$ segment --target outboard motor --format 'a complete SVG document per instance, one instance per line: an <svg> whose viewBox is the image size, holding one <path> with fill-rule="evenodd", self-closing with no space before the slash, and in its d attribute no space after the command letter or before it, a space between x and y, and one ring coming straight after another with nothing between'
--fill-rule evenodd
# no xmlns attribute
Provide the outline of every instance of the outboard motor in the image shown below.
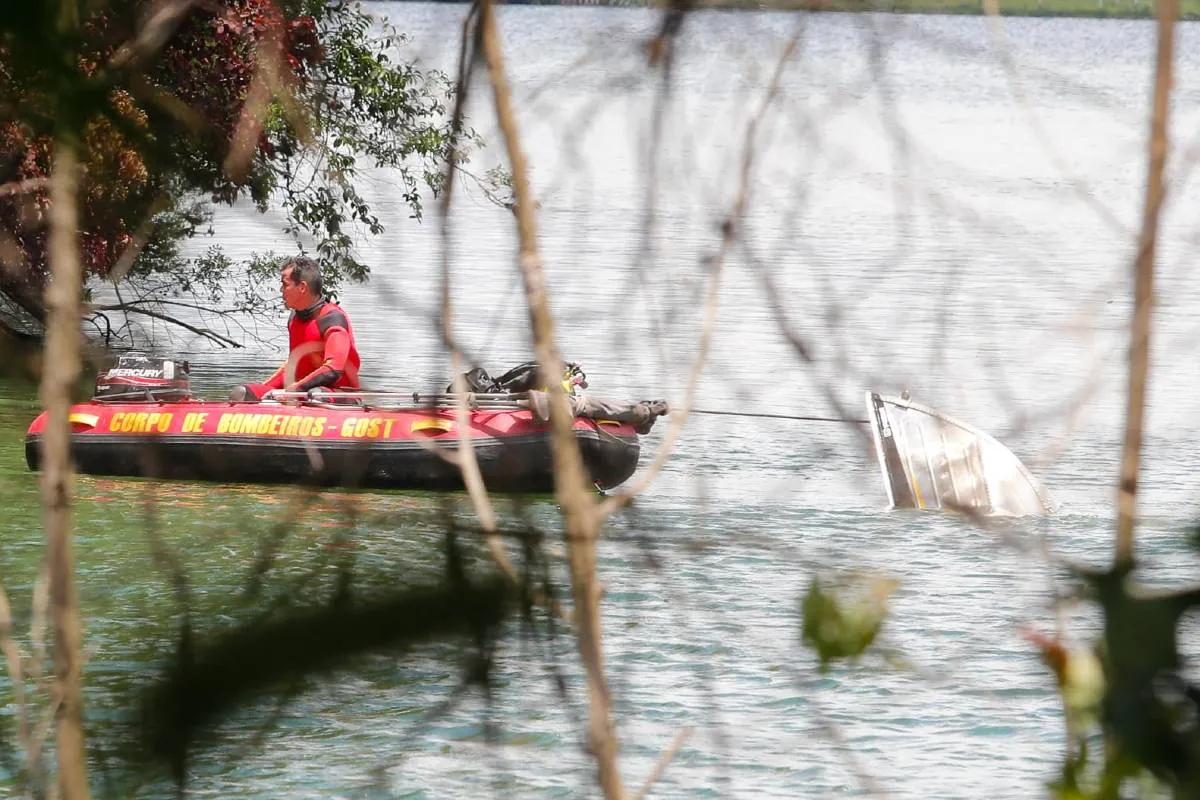
<svg viewBox="0 0 1200 800"><path fill-rule="evenodd" d="M535 389L546 390L540 385L539 365L534 360L518 365L494 380L497 391L512 393L526 392ZM576 389L587 389L588 385L584 371L577 362L565 362L562 385L567 394L572 395L580 393Z"/></svg>
<svg viewBox="0 0 1200 800"><path fill-rule="evenodd" d="M536 389L546 390L540 385L539 364L533 360L518 365L495 379L482 367L476 367L462 374L468 392L479 393L495 393L506 394L523 393ZM586 375L580 365L574 362L565 362L562 384L568 395L575 395L588 388ZM446 388L447 394L455 391L454 383Z"/></svg>
<svg viewBox="0 0 1200 800"><path fill-rule="evenodd" d="M188 362L147 356L140 353L128 353L118 357L116 364L96 376L94 399L102 401L137 402L161 402L182 401L190 398L189 379L190 366Z"/></svg>

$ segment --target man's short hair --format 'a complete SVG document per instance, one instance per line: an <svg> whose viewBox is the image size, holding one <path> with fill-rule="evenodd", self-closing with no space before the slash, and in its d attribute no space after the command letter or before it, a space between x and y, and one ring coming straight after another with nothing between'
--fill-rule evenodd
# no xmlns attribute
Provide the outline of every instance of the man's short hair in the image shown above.
<svg viewBox="0 0 1200 800"><path fill-rule="evenodd" d="M288 270L289 276L293 283L306 282L313 293L318 296L322 296L322 275L319 263L308 257L295 257L285 262L284 269Z"/></svg>

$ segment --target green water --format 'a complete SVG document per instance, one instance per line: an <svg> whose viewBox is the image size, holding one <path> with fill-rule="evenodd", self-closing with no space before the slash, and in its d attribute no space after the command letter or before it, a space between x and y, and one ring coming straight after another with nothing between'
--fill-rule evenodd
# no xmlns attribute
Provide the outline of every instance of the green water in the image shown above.
<svg viewBox="0 0 1200 800"><path fill-rule="evenodd" d="M5 538L0 544L0 572L10 592L21 591L31 585L32 575L19 575L15 566L40 555L42 536L36 476L30 473L25 463L23 438L25 430L38 412L35 388L22 382L0 383L0 505L5 511Z"/></svg>
<svg viewBox="0 0 1200 800"><path fill-rule="evenodd" d="M161 764L148 766L129 754L141 746L136 719L144 694L175 655L185 608L198 642L208 641L238 625L325 605L342 589L359 598L406 586L430 586L443 582L446 519L466 519L465 498L456 494L313 492L297 487L259 487L75 476L75 559L86 650L85 695L94 784L151 797L167 791ZM32 593L43 549L37 477L25 467L23 433L37 412L31 387L0 384L0 505L5 509L0 546L0 573L14 609L18 642L29 653ZM233 777L240 747L250 746L251 740L283 735L319 746L327 734L318 727L296 734L288 703L271 695L237 710L219 749L200 749L191 766L193 785L231 780L244 792L250 784ZM436 664L447 677L463 645L453 639L416 648L415 658ZM416 678L369 660L353 673L393 688ZM468 571L479 571L481 550L468 535L462 549ZM0 680L0 707L10 701L8 683ZM303 685L287 687L291 693L303 692ZM412 713L427 703L414 700Z"/></svg>

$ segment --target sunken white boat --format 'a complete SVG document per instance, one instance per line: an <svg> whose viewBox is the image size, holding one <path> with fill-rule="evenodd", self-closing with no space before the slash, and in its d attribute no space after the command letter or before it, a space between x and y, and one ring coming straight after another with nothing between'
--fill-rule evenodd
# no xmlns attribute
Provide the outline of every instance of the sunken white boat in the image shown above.
<svg viewBox="0 0 1200 800"><path fill-rule="evenodd" d="M1057 504L1035 477L1008 448L983 431L932 408L911 401L905 397L885 396L867 391L868 422L871 428L877 457L890 507L896 509L953 510L982 515L1023 516L1048 514L1057 509Z"/></svg>

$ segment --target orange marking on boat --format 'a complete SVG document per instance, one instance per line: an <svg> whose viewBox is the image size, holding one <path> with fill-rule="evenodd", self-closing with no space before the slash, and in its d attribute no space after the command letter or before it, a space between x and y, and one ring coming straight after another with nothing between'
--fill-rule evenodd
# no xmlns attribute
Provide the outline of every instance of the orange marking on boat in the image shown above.
<svg viewBox="0 0 1200 800"><path fill-rule="evenodd" d="M320 436L324 431L327 417L301 417L277 414L224 413L217 420L216 434L244 434L264 436Z"/></svg>
<svg viewBox="0 0 1200 800"><path fill-rule="evenodd" d="M190 412L184 416L181 433L199 433L203 431L207 416L207 412Z"/></svg>
<svg viewBox="0 0 1200 800"><path fill-rule="evenodd" d="M108 428L109 432L130 433L166 433L170 428L173 417L173 413L149 412L117 412L110 418Z"/></svg>
<svg viewBox="0 0 1200 800"><path fill-rule="evenodd" d="M428 430L436 430L446 432L453 430L453 423L451 420L438 418L424 418L413 421L410 427L410 432L416 432Z"/></svg>

